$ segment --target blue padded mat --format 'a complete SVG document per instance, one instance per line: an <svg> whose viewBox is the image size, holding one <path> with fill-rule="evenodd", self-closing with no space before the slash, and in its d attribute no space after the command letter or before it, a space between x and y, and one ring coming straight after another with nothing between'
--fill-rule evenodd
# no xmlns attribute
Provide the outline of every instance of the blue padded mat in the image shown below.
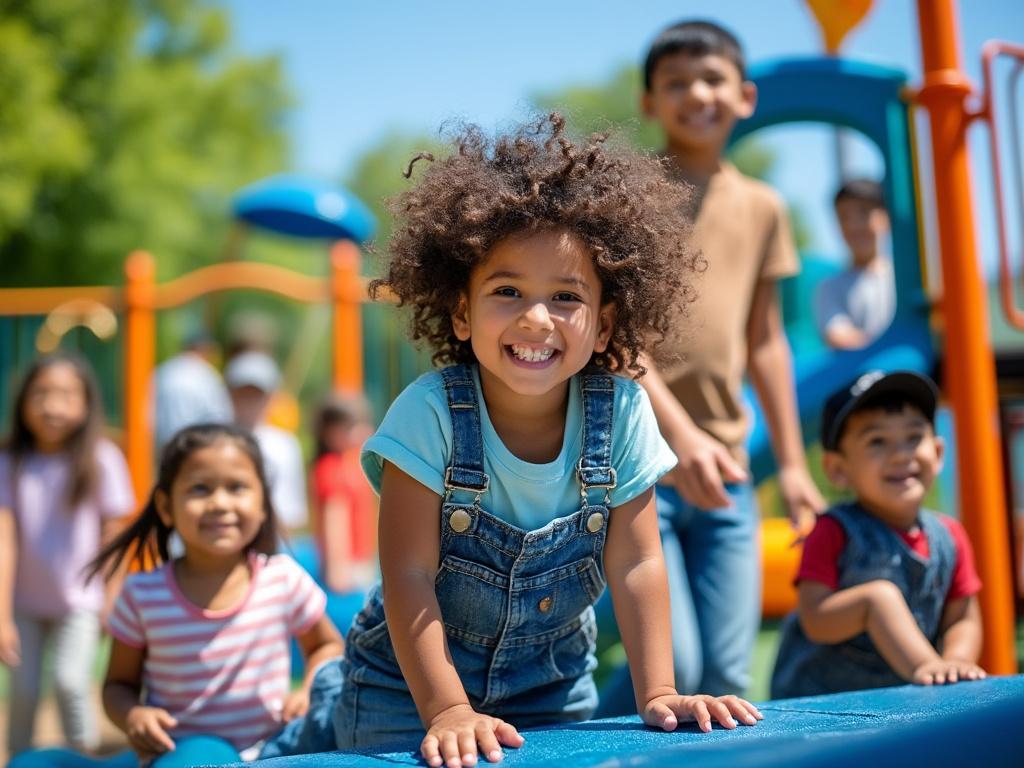
<svg viewBox="0 0 1024 768"><path fill-rule="evenodd" d="M933 688L911 686L769 702L758 705L766 717L759 725L727 731L716 727L710 734L702 734L690 723L669 734L643 727L637 717L597 720L574 725L525 731L526 743L520 750L507 750L502 766L526 766L684 766L809 768L813 766L877 768L884 766L987 766L1024 766L1024 676L1019 675ZM355 766L426 765L418 758L418 744L404 744L371 751L329 753L261 761L268 768L348 768Z"/></svg>

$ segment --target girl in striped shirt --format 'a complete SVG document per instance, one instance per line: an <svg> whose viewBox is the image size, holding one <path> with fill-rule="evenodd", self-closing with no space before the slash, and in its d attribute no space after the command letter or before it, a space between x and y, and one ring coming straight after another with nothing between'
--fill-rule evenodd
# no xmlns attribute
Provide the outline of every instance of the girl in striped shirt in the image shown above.
<svg viewBox="0 0 1024 768"><path fill-rule="evenodd" d="M157 567L128 576L108 622L113 644L102 696L107 715L126 735L139 764L156 768L229 763L255 755L259 744L308 709L312 677L320 663L342 653L341 636L325 614L326 595L288 555L276 553L276 528L259 449L249 434L228 425L198 425L178 432L164 449L156 489L137 520L103 550L93 564L93 573L116 570L123 561L134 556ZM306 658L306 675L299 690L290 691L289 637L296 636ZM182 538L184 555L169 559L168 541L173 530ZM112 765L131 765L137 761L120 755Z"/></svg>

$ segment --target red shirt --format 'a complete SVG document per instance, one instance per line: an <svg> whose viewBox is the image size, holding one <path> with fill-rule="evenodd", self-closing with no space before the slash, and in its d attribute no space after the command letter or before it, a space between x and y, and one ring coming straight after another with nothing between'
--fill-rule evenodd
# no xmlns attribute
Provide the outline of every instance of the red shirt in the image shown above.
<svg viewBox="0 0 1024 768"><path fill-rule="evenodd" d="M841 524L831 516L823 515L818 518L816 525L804 543L801 562L795 582L806 579L819 582L834 590L838 589L838 561L847 541L847 536ZM982 584L975 567L972 547L964 529L958 520L943 515L938 518L945 524L953 539L956 552L954 571L946 601L976 594L981 588ZM930 552L927 538L923 530L918 528L911 533L893 528L894 532L916 553L926 559Z"/></svg>
<svg viewBox="0 0 1024 768"><path fill-rule="evenodd" d="M341 454L327 453L318 459L313 468L313 492L317 517L315 531L323 531L322 511L330 498L341 497L347 502L351 510L351 527L350 532L351 550L350 557L355 562L362 562L371 559L375 550L375 495L362 470L359 460L359 449L354 449Z"/></svg>

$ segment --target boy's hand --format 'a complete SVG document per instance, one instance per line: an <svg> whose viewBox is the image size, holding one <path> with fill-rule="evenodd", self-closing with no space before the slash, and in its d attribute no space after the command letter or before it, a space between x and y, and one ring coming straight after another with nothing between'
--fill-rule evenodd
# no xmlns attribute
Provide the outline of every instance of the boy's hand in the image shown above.
<svg viewBox="0 0 1024 768"><path fill-rule="evenodd" d="M803 535L807 534L813 526L816 516L826 509L825 501L806 468L802 466L782 468L778 474L778 487L792 527Z"/></svg>
<svg viewBox="0 0 1024 768"><path fill-rule="evenodd" d="M176 727L177 721L165 709L140 705L131 708L126 717L126 735L131 746L140 756L147 755L161 754L175 749L175 744L165 729Z"/></svg>
<svg viewBox="0 0 1024 768"><path fill-rule="evenodd" d="M282 709L282 721L289 722L294 719L305 715L308 710L309 704L309 691L301 689L290 692L286 697Z"/></svg>
<svg viewBox="0 0 1024 768"><path fill-rule="evenodd" d="M661 728L666 731L674 731L680 721L696 721L700 729L705 732L712 731L712 718L727 729L734 729L738 721L748 725L753 725L764 717L755 706L743 699L733 695L717 697L701 694L689 696L670 694L655 697L648 701L641 715L644 722L648 725Z"/></svg>
<svg viewBox="0 0 1024 768"><path fill-rule="evenodd" d="M0 622L0 662L9 667L16 667L20 665L21 658L20 653L20 637L16 626L13 621Z"/></svg>
<svg viewBox="0 0 1024 768"><path fill-rule="evenodd" d="M670 446L680 462L670 475L676 490L685 501L701 509L710 510L731 506L731 501L723 484L745 482L748 475L733 458L723 444L701 429L694 428L681 438L674 440Z"/></svg>
<svg viewBox="0 0 1024 768"><path fill-rule="evenodd" d="M478 752L491 762L499 762L502 758L501 744L508 747L520 747L525 740L512 725L500 719L477 713L467 703L448 708L437 714L429 724L426 735L421 744L421 754L430 767L438 768L444 764L448 768L459 768L476 765Z"/></svg>
<svg viewBox="0 0 1024 768"><path fill-rule="evenodd" d="M927 686L932 685L952 684L959 681L978 680L987 677L987 673L979 666L972 662L957 660L950 660L938 658L924 663L915 668L911 680L914 684Z"/></svg>

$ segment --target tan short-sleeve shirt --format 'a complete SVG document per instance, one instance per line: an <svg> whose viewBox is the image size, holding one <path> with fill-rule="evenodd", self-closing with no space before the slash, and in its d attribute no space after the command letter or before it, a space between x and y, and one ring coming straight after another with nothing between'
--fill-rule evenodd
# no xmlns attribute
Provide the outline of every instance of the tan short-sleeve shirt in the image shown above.
<svg viewBox="0 0 1024 768"><path fill-rule="evenodd" d="M799 265L783 201L768 185L743 175L727 164L697 191L698 205L694 229L695 246L701 251L708 267L696 282L697 297L667 344L668 351L678 353L682 361L661 371L670 389L696 424L726 445L734 457L745 466L747 462L745 446L747 419L742 407L742 385L747 359L747 323L756 287L763 280L773 281L799 272Z"/></svg>

